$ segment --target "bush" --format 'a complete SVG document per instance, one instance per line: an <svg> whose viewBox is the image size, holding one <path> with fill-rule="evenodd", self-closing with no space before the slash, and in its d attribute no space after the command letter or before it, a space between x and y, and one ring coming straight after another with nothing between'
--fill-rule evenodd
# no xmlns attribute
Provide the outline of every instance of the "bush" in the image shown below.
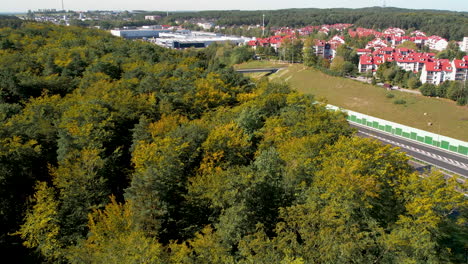
<svg viewBox="0 0 468 264"><path fill-rule="evenodd" d="M388 93L390 94L386 94L386 97L389 98L394 98L394 94Z"/></svg>
<svg viewBox="0 0 468 264"><path fill-rule="evenodd" d="M416 89L420 87L421 85L421 83L418 78L414 77L410 78L409 78L407 82L407 86L412 89Z"/></svg>
<svg viewBox="0 0 468 264"><path fill-rule="evenodd" d="M432 84L426 83L419 88L419 89L422 95L423 94L425 96L432 96L430 97L436 96L436 86Z"/></svg>
<svg viewBox="0 0 468 264"><path fill-rule="evenodd" d="M402 99L398 99L394 101L394 104L402 104L400 105L406 104L406 101Z"/></svg>

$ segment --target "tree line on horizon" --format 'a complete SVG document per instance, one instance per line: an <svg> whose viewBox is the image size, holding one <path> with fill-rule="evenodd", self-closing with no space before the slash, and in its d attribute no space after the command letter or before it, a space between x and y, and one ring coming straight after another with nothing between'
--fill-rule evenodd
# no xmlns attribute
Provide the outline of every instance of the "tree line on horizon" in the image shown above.
<svg viewBox="0 0 468 264"><path fill-rule="evenodd" d="M265 14L265 23L268 28L281 27L301 27L311 25L316 25L342 23L351 23L358 27L377 29L384 29L390 27L398 27L408 30L415 29L423 31L428 34L441 36L449 40L461 41L463 37L468 36L468 12L463 12L440 10L430 10L426 9L420 10L386 7L369 7L367 8L350 9L344 8L318 9L314 8L245 11L237 10L226 10L186 12L173 12L168 16L163 12L155 11L139 12L134 14L128 13L132 21L124 21L112 18L98 21L72 21L72 24L79 26L99 26L103 29L108 29L125 26L139 26L147 24L169 24L178 22L201 20L215 21L216 25L225 26L262 25L262 15ZM144 15L161 15L161 19L156 21L144 20Z"/></svg>
<svg viewBox="0 0 468 264"><path fill-rule="evenodd" d="M125 40L97 30L24 22L15 29L7 26L0 28L0 217L0 248L21 263L366 263L461 263L464 259L467 246L467 199L458 189L467 189L454 178L447 180L437 172L421 178L408 164L404 153L373 140L355 137L344 113L327 111L325 105L315 103L313 96L300 94L284 84L270 82L266 79L255 81L236 73L230 66L247 54L225 46L177 51L161 48L146 42Z"/></svg>
<svg viewBox="0 0 468 264"><path fill-rule="evenodd" d="M391 27L398 27L406 30L415 29L420 30L432 35L438 35L450 40L462 41L463 37L468 36L468 12L462 12L435 10L415 10L409 9L372 7L370 8L348 9L342 8L320 9L307 8L299 9L266 10L246 11L235 10L221 11L210 11L188 12L173 13L168 17L164 17L162 21L169 22L194 19L203 19L214 20L217 25L224 26L262 25L262 15L265 14L265 25L271 28L276 27L290 27L297 28L312 25L317 25L343 23L349 23L353 24L357 27L361 27L375 29L385 29Z"/></svg>

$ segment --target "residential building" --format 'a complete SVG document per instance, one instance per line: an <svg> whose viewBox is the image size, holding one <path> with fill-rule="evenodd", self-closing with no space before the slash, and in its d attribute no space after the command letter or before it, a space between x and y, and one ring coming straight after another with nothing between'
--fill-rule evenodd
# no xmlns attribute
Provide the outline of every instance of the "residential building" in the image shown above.
<svg viewBox="0 0 468 264"><path fill-rule="evenodd" d="M197 23L197 25L205 30L207 30L211 29L214 25L214 24L210 22L205 22L203 23L199 22L201 23Z"/></svg>
<svg viewBox="0 0 468 264"><path fill-rule="evenodd" d="M358 71L361 73L372 72L376 70L376 66L374 63L374 59L373 57L366 54L361 56L360 55L360 59L358 67Z"/></svg>
<svg viewBox="0 0 468 264"><path fill-rule="evenodd" d="M463 51L468 53L468 37L464 37L462 42L461 49Z"/></svg>
<svg viewBox="0 0 468 264"><path fill-rule="evenodd" d="M467 81L468 79L468 56L466 56L462 59L460 60L456 60L458 59L452 61L452 69L453 67L452 79L458 81Z"/></svg>
<svg viewBox="0 0 468 264"><path fill-rule="evenodd" d="M379 37L383 34L382 33L371 29L362 28L358 28L355 30L350 29L349 28L348 33L352 38L357 37L361 38L364 37L372 36Z"/></svg>
<svg viewBox="0 0 468 264"><path fill-rule="evenodd" d="M420 82L424 83L429 83L437 85L445 81L468 81L468 56L466 56L460 60L454 60L450 62L448 59L441 59L430 62L426 62L421 72Z"/></svg>
<svg viewBox="0 0 468 264"><path fill-rule="evenodd" d="M412 37L413 36L420 37L426 37L426 33L418 30L411 32Z"/></svg>
<svg viewBox="0 0 468 264"><path fill-rule="evenodd" d="M405 30L404 30L400 28L389 28L385 30L384 31L383 33L387 35L391 35L400 37L405 35Z"/></svg>
<svg viewBox="0 0 468 264"><path fill-rule="evenodd" d="M371 53L364 49L357 50L357 54L361 54L359 63L358 68L359 72L363 73L369 71L369 70L376 71L380 64L387 62L395 62L397 66L398 66L407 71L420 72L423 68L425 63L433 61L435 54L433 53L418 53L411 49L404 48L400 48L396 49L390 47L386 47L376 50Z"/></svg>
<svg viewBox="0 0 468 264"><path fill-rule="evenodd" d="M314 48L315 54L318 58L319 57L327 59L333 59L336 54L336 50L337 46L336 44L331 44L325 41L321 40L315 40Z"/></svg>
<svg viewBox="0 0 468 264"><path fill-rule="evenodd" d="M448 80L452 80L451 78L453 70L451 63L448 59L443 59L439 60L436 60L432 62L426 62L421 73L420 80L423 83L429 83L433 84L438 85L443 82Z"/></svg>
<svg viewBox="0 0 468 264"><path fill-rule="evenodd" d="M358 56L365 55L363 54L368 54L372 53L372 50L370 49L357 49L356 52Z"/></svg>
<svg viewBox="0 0 468 264"><path fill-rule="evenodd" d="M380 49L388 46L387 42L383 40L380 38L375 38L375 39L371 41L367 44L365 48L368 49L372 48L376 49Z"/></svg>
<svg viewBox="0 0 468 264"><path fill-rule="evenodd" d="M433 35L433 36L428 37L425 43L425 45L434 50L441 51L447 48L448 42L447 40L439 36L437 36Z"/></svg>

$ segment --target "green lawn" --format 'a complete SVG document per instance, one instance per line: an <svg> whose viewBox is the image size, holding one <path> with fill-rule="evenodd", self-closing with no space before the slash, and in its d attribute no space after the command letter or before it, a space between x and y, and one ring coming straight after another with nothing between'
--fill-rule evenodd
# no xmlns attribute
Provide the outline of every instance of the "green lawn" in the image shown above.
<svg viewBox="0 0 468 264"><path fill-rule="evenodd" d="M317 100L322 101L327 100L329 104L356 111L387 120L458 139L468 141L468 106L457 106L454 102L447 99L430 98L419 95L396 91L388 91L381 87L375 86L344 78L330 76L315 70L307 68L302 65L293 65L270 76L271 80L285 81L291 84L291 86L301 92L313 94ZM399 105L392 103L400 98L408 102L404 105ZM388 93L394 94L394 98L386 98ZM427 124L432 122L432 126Z"/></svg>
<svg viewBox="0 0 468 264"><path fill-rule="evenodd" d="M286 67L290 65L288 64L282 63L274 61L258 60L253 60L241 64L233 65L234 69L245 69L264 68L273 68Z"/></svg>

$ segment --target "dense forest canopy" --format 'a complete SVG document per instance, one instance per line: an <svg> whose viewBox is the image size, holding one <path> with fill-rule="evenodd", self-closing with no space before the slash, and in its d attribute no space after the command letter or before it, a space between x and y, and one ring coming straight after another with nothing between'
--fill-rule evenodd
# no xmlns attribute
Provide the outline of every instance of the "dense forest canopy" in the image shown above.
<svg viewBox="0 0 468 264"><path fill-rule="evenodd" d="M22 22L18 29L3 27L0 31L0 248L14 255L18 262L91 263L439 263L463 261L467 244L466 197L455 189L464 189L453 179L447 181L438 173L422 178L411 170L404 153L371 140L355 137L343 113L329 111L310 96L298 94L286 85L270 83L265 79L254 81L237 74L229 66L228 53L236 54L227 47L219 46L201 50L171 51L143 42L122 40L102 31Z"/></svg>
<svg viewBox="0 0 468 264"><path fill-rule="evenodd" d="M196 19L211 19L215 21L217 25L225 26L242 25L253 25L262 24L262 15L265 14L265 24L269 27L300 27L310 25L316 25L342 23L352 23L359 27L379 29L384 29L390 27L399 27L405 29L416 29L424 31L432 35L438 35L451 40L456 40L460 41L464 36L468 36L468 12L462 12L445 11L435 10L416 10L396 8L390 8L371 7L373 8L349 9L342 8L326 9L316 9L312 8L302 9L243 11L236 10L228 11L206 11L194 12L172 13L165 21L170 21Z"/></svg>

